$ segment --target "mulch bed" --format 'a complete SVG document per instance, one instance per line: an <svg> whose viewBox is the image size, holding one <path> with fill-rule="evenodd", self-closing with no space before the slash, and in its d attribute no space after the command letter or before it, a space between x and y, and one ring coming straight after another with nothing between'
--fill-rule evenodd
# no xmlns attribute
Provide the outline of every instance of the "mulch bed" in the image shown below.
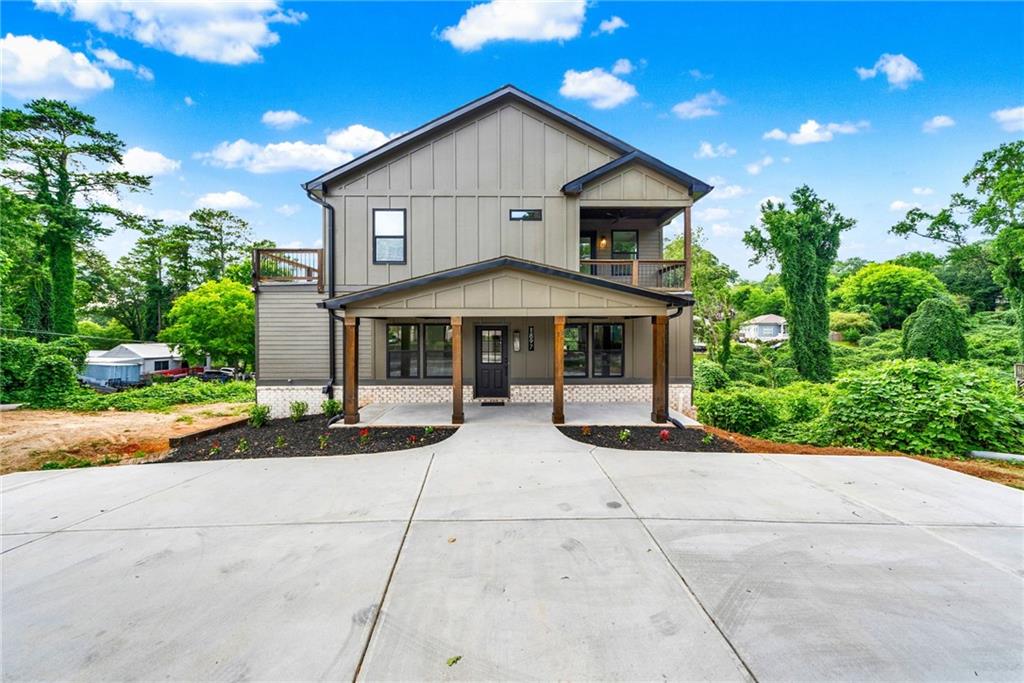
<svg viewBox="0 0 1024 683"><path fill-rule="evenodd" d="M435 444L451 436L458 428L450 427L370 427L366 428L348 427L328 427L326 419L321 416L309 416L297 422L287 418L268 421L263 427L257 428L245 424L211 435L207 435L174 448L161 462L342 455L395 451Z"/></svg>
<svg viewBox="0 0 1024 683"><path fill-rule="evenodd" d="M630 450L646 450L700 452L726 452L741 453L745 450L729 439L712 434L700 428L681 428L598 426L587 427L565 426L558 429L566 436L580 442L602 447ZM622 440L620 436L623 429L629 429L629 439ZM667 432L668 440L662 440L661 431ZM589 430L589 435L584 435L584 430Z"/></svg>

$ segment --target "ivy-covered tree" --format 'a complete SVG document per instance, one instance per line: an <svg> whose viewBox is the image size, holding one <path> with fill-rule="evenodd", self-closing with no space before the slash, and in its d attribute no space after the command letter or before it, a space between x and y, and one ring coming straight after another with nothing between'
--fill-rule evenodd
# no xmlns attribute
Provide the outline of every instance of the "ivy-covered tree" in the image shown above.
<svg viewBox="0 0 1024 683"><path fill-rule="evenodd" d="M949 297L938 297L924 300L918 307L904 322L902 330L902 350L904 358L922 358L942 362L953 362L967 357L967 343L964 335L966 316Z"/></svg>
<svg viewBox="0 0 1024 683"><path fill-rule="evenodd" d="M796 368L802 377L814 381L828 381L832 375L829 333L828 278L838 252L841 233L855 226L855 221L839 214L834 205L818 197L807 185L797 188L791 195L791 209L783 202L766 201L762 206L761 224L750 226L744 236L744 243L754 251L753 264L765 260L780 267L780 281L787 298L786 315L790 331L790 343Z"/></svg>
<svg viewBox="0 0 1024 683"><path fill-rule="evenodd" d="M99 218L106 216L123 225L137 228L142 219L117 207L116 197L123 191L137 191L149 188L150 178L119 170L124 144L117 135L97 128L95 118L62 101L36 98L19 109L4 108L0 114L0 158L5 164L0 174L12 188L41 207L43 231L41 237L49 273L49 292L32 291L33 296L49 295L49 318L42 321L43 328L62 333L74 333L76 324L74 302L74 255L77 248L89 244L95 236L109 234L111 227L102 223ZM28 303L28 308L42 307L44 302Z"/></svg>
<svg viewBox="0 0 1024 683"><path fill-rule="evenodd" d="M39 261L37 243L43 232L41 209L37 204L5 187L0 186L0 326L9 330L36 330L45 328L46 307L45 294L48 277L45 271L45 264Z"/></svg>

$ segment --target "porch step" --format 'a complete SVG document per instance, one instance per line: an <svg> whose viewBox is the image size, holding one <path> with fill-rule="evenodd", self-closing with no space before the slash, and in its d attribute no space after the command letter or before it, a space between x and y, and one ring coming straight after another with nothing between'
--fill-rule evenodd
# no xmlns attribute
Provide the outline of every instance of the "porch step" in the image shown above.
<svg viewBox="0 0 1024 683"><path fill-rule="evenodd" d="M483 401L479 404L482 406L505 406L507 402L500 400L494 400L492 401Z"/></svg>

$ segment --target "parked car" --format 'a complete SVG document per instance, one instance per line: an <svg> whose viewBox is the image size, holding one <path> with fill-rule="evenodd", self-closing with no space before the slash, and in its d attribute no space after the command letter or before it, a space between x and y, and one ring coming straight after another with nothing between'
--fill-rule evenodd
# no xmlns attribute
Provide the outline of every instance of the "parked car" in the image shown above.
<svg viewBox="0 0 1024 683"><path fill-rule="evenodd" d="M229 381L232 377L221 370L213 369L203 371L199 378L203 381L214 381L225 382Z"/></svg>

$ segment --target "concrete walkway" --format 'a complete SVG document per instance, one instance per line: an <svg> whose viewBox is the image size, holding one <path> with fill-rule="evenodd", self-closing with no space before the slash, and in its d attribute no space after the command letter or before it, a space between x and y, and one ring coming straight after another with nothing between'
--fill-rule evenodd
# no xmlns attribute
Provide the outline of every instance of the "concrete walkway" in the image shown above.
<svg viewBox="0 0 1024 683"><path fill-rule="evenodd" d="M642 453L590 448L564 438L551 426L466 424L456 435L432 448L363 456L188 463L16 474L3 478L3 671L8 680L242 679L489 680L1021 680L1024 669L1024 493L916 461L888 458Z"/></svg>
<svg viewBox="0 0 1024 683"><path fill-rule="evenodd" d="M361 421L358 426L434 426L451 424L451 405L447 403L389 404L374 403L361 407L360 412ZM624 402L620 403L597 402L593 403L566 403L564 407L566 425L656 426L651 420L651 405L647 403ZM474 402L464 404L464 417L467 424L482 423L508 425L551 425L552 406L548 403L509 403L505 405L484 405ZM686 426L700 426L698 421L671 409L670 416ZM669 422L664 422L664 426L674 426Z"/></svg>

